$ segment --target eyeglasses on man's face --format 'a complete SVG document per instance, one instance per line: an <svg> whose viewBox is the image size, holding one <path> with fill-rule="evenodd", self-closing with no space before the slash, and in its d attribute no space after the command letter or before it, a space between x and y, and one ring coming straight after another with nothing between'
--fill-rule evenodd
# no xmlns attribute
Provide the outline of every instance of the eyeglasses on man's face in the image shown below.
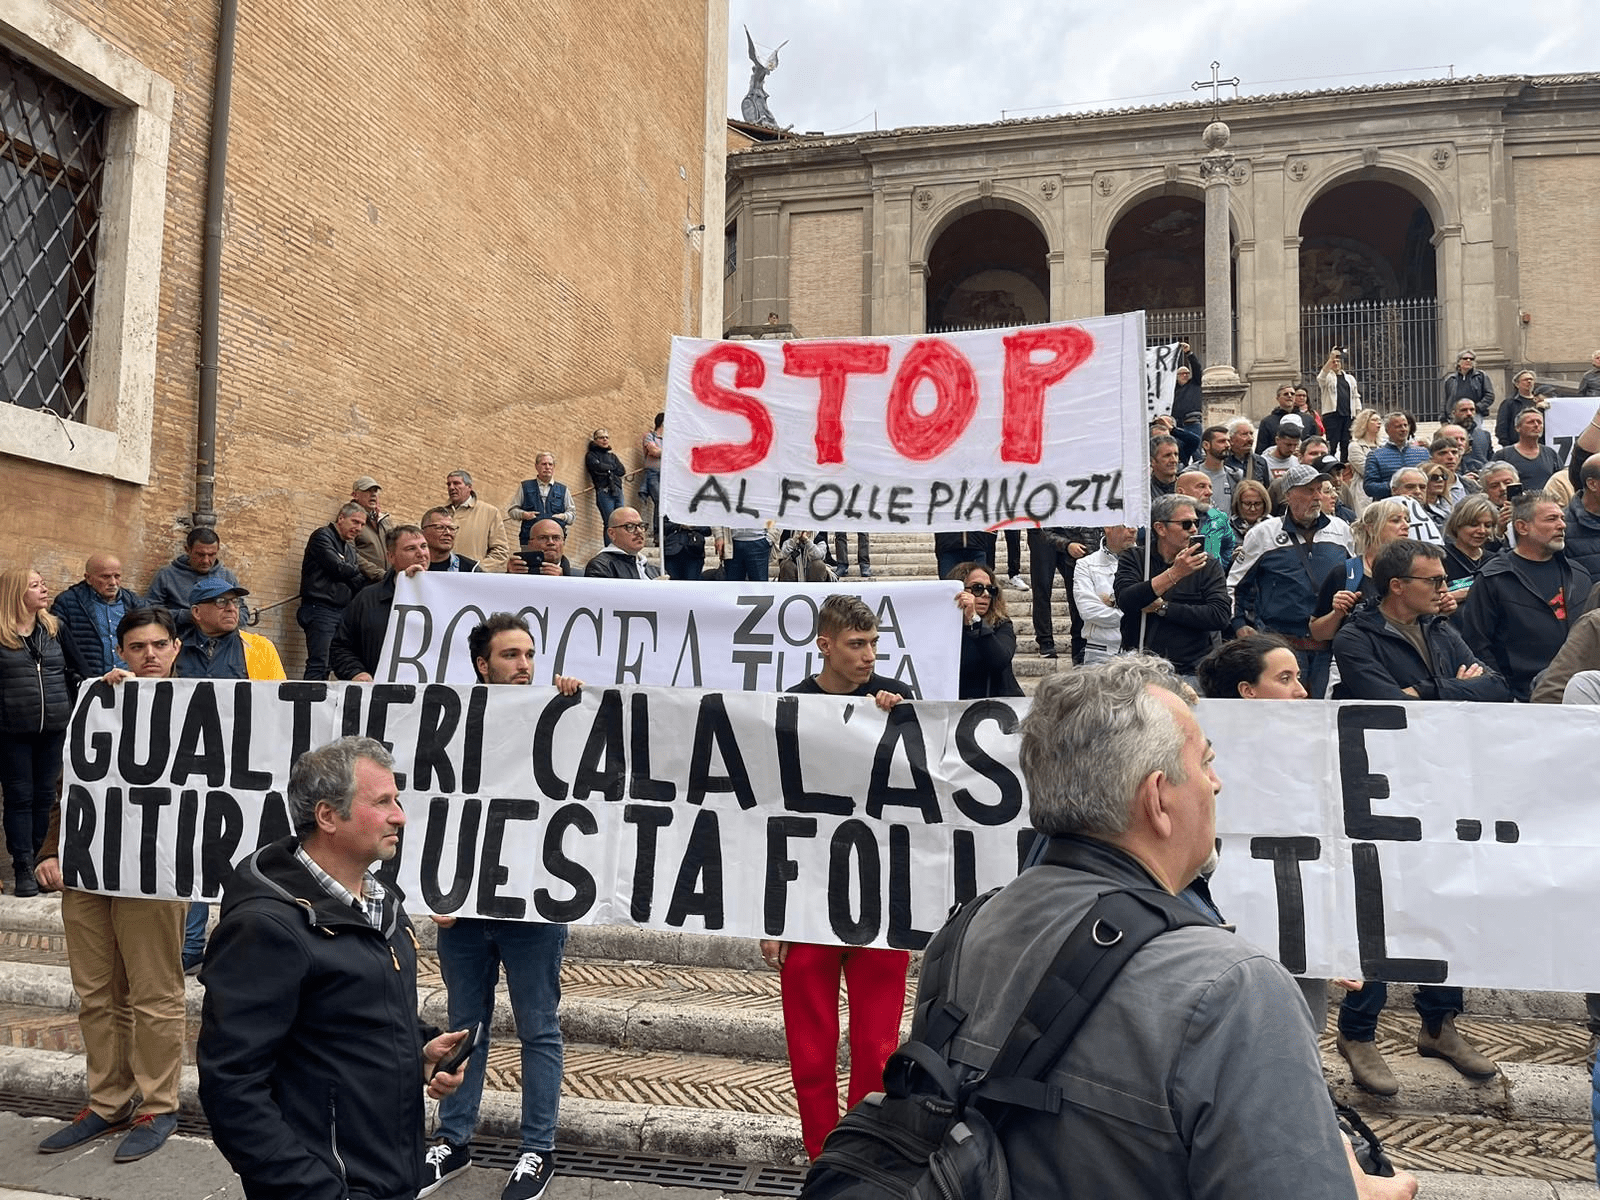
<svg viewBox="0 0 1600 1200"><path fill-rule="evenodd" d="M615 530L619 529L634 534L638 534L642 533L646 530L647 526L640 522L631 522L614 525L611 528Z"/></svg>
<svg viewBox="0 0 1600 1200"><path fill-rule="evenodd" d="M1175 525L1185 530L1190 531L1197 529L1199 525L1199 520L1192 518L1191 519L1168 521L1161 521L1156 523L1166 525Z"/></svg>
<svg viewBox="0 0 1600 1200"><path fill-rule="evenodd" d="M1419 576L1409 575L1398 577L1410 581L1423 582L1430 585L1434 591L1445 591L1448 584L1447 576L1443 574L1435 575Z"/></svg>

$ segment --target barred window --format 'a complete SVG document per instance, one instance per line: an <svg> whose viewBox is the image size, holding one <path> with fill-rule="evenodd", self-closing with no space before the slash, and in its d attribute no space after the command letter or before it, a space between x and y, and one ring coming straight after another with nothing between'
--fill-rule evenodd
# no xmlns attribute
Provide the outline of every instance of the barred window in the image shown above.
<svg viewBox="0 0 1600 1200"><path fill-rule="evenodd" d="M107 108L0 46L0 398L24 408L49 411L73 421L83 420L100 215L100 184L104 165Z"/></svg>

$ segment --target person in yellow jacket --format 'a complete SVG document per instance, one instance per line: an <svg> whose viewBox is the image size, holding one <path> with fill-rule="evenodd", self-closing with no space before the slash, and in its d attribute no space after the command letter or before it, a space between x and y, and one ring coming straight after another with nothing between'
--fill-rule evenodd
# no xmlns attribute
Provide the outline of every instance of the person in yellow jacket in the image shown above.
<svg viewBox="0 0 1600 1200"><path fill-rule="evenodd" d="M183 678L282 680L287 678L278 650L267 637L239 630L241 598L250 594L243 586L218 577L208 577L195 584L188 597L195 631L185 639L176 664L176 674Z"/></svg>

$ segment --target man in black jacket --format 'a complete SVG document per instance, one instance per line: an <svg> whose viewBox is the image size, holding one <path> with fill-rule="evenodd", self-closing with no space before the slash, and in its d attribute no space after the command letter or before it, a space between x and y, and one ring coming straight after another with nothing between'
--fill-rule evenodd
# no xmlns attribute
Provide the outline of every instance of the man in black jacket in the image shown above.
<svg viewBox="0 0 1600 1200"><path fill-rule="evenodd" d="M585 566L584 576L595 578L657 579L660 575L659 569L643 557L646 528L638 511L629 507L620 507L611 512L607 532L610 543Z"/></svg>
<svg viewBox="0 0 1600 1200"><path fill-rule="evenodd" d="M1505 680L1515 700L1529 702L1534 680L1561 648L1569 631L1585 610L1593 581L1586 571L1566 556L1565 521L1560 504L1545 492L1524 492L1512 504L1512 521L1516 542L1511 552L1496 556L1478 575L1456 620L1465 642L1475 655L1494 668Z"/></svg>
<svg viewBox="0 0 1600 1200"><path fill-rule="evenodd" d="M429 1073L465 1033L440 1033L417 1018L416 939L397 889L380 884L368 868L396 855L404 822L389 752L375 739L345 738L300 756L292 770L287 791L295 834L244 859L225 885L222 915L201 973L206 995L197 1049L201 1099L215 1143L238 1173L250 1200L414 1200L423 1155L424 1093L442 1099L462 1083L462 1069L450 1075Z"/></svg>
<svg viewBox="0 0 1600 1200"><path fill-rule="evenodd" d="M1438 614L1448 580L1441 548L1411 539L1399 539L1382 548L1373 563L1372 580L1381 600L1358 608L1334 638L1333 647L1341 678L1333 698L1380 700L1508 701L1511 697L1503 678L1475 657L1454 628ZM1376 1021L1387 999L1383 980L1372 980L1346 996L1341 1005L1336 1049L1350 1064L1356 1083L1375 1094L1394 1095L1399 1085L1375 1044ZM1497 1065L1456 1031L1454 1018L1463 1011L1464 995L1460 987L1421 986L1413 1000L1423 1024L1416 1043L1420 1054L1444 1059L1469 1078L1482 1082L1495 1077Z"/></svg>
<svg viewBox="0 0 1600 1200"><path fill-rule="evenodd" d="M1083 527L1044 527L1028 531L1031 615L1039 655L1044 658L1056 659L1055 634L1052 593L1057 577L1061 579L1064 593L1069 605L1069 629L1071 662L1082 664L1085 647L1082 619L1073 598L1076 562L1093 551L1100 541L1099 531Z"/></svg>
<svg viewBox="0 0 1600 1200"><path fill-rule="evenodd" d="M1219 563L1190 539L1200 534L1194 500L1186 495L1161 496L1152 503L1150 562L1146 570L1144 547L1134 546L1120 555L1114 586L1116 605L1122 612L1123 647L1144 650L1169 660L1178 674L1193 677L1195 664L1211 650L1218 633L1229 625L1232 614L1225 573Z"/></svg>
<svg viewBox="0 0 1600 1200"><path fill-rule="evenodd" d="M122 570L120 561L111 554L97 553L90 556L85 565L83 579L60 593L51 605L51 610L64 626L60 640L66 661L68 684L75 691L81 682L102 677L114 668L126 668L127 664L117 655L115 632L122 617L140 607L143 603L137 594L121 585Z"/></svg>
<svg viewBox="0 0 1600 1200"><path fill-rule="evenodd" d="M361 568L356 539L367 518L367 511L354 501L341 506L332 522L316 530L310 535L303 556L300 589L300 604L296 618L305 635L308 654L303 679L325 681L329 672L329 648L344 610L353 598L368 582Z"/></svg>
<svg viewBox="0 0 1600 1200"><path fill-rule="evenodd" d="M1441 412L1441 421L1450 421L1456 412L1458 403L1463 399L1472 401L1478 422L1484 421L1493 406L1495 398L1493 381L1475 366L1475 352L1469 349L1461 352L1458 356L1455 370L1445 377L1443 384L1444 403Z"/></svg>
<svg viewBox="0 0 1600 1200"><path fill-rule="evenodd" d="M393 527L386 535L389 569L380 581L362 590L347 607L341 617L330 648L330 658L335 677L341 680L371 682L377 672L393 599L396 573L413 575L426 569L429 555L427 544L421 529L413 524Z"/></svg>

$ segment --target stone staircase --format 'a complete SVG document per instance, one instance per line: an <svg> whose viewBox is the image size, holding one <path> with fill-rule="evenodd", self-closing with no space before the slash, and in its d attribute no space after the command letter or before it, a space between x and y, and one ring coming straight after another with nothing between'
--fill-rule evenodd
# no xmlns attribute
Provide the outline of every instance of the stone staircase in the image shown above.
<svg viewBox="0 0 1600 1200"><path fill-rule="evenodd" d="M798 1166L804 1159L786 1061L777 974L763 967L753 941L611 927L573 928L563 972L561 1019L568 1046L558 1142L564 1147ZM1337 1092L1360 1109L1402 1164L1421 1170L1492 1177L1505 1183L1546 1180L1551 1187L1593 1186L1594 1167L1581 995L1469 990L1462 1029L1502 1065L1502 1075L1485 1084L1471 1084L1443 1062L1418 1058L1414 1050L1416 1023L1407 988L1396 985L1380 1023L1379 1043L1402 1085L1398 1096L1385 1101L1358 1091L1333 1047L1332 1025L1322 1040L1324 1067ZM54 1099L82 1094L82 1061L56 898L18 900L6 895L0 908L0 1097ZM515 1139L520 1113L520 1052L503 994L495 1015L481 1134ZM423 922L418 1000L425 1019L445 1024L445 995L432 948L431 926ZM189 980L190 1053L200 1014L201 985ZM184 1109L198 1113L193 1065L185 1069Z"/></svg>

